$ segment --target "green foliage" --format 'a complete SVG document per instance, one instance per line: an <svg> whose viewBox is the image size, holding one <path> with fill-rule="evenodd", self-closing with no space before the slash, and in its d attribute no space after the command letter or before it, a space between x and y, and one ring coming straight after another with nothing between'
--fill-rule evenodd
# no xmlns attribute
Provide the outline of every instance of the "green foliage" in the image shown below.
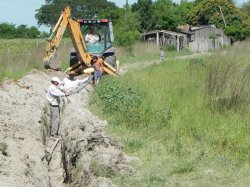
<svg viewBox="0 0 250 187"><path fill-rule="evenodd" d="M130 84L121 85L119 79L115 79L108 77L102 80L102 84L96 88L96 92L103 103L105 113L109 114L111 113L118 116L117 123L121 125L122 124L139 128L141 126L150 126L152 121L158 124L158 128L168 125L171 119L172 115L170 108L165 103L157 108L152 109L142 100L143 96L141 92L135 87Z"/></svg>
<svg viewBox="0 0 250 187"><path fill-rule="evenodd" d="M218 36L214 33L210 33L209 35L209 39L215 40L217 37Z"/></svg>
<svg viewBox="0 0 250 187"><path fill-rule="evenodd" d="M46 0L46 4L41 6L37 11L37 13L35 16L37 20L39 25L54 26L59 18L60 14L65 7L70 6L71 8L71 14L72 18L79 19L95 18L102 14L102 10L103 11L107 13L107 10L112 10L113 13L114 9L118 9L116 5L113 3L106 0L59 0L61 1L55 0Z"/></svg>
<svg viewBox="0 0 250 187"><path fill-rule="evenodd" d="M133 4L132 6L132 10L133 12L137 12L139 16L140 23L140 31L143 32L147 32L148 30L152 30L154 21L155 21L154 18L153 13L154 15L152 8L152 4L153 4L152 0L138 0L138 2Z"/></svg>
<svg viewBox="0 0 250 187"><path fill-rule="evenodd" d="M32 26L33 27L29 27L26 25L20 25L16 27L15 25L7 23L1 23L0 26L0 38L6 39L21 38L38 38L40 34L40 32L36 27Z"/></svg>
<svg viewBox="0 0 250 187"><path fill-rule="evenodd" d="M119 18L117 25L116 23L114 31L115 37L115 43L117 46L121 46L126 48L130 53L132 53L134 46L136 42L139 37L139 34L138 29L140 24L137 18L137 14L133 13L129 10L126 12L125 12L123 16Z"/></svg>
<svg viewBox="0 0 250 187"><path fill-rule="evenodd" d="M250 96L250 89L249 91L250 84L249 79L250 81L250 64L245 67L237 63L227 64L219 62L221 63L215 63L210 66L208 71L207 84L207 88L208 102L212 107L213 109L217 109L221 111L227 111L233 108L239 107L249 103Z"/></svg>
<svg viewBox="0 0 250 187"><path fill-rule="evenodd" d="M245 39L248 35L247 31L249 26L249 20L248 16L241 12L235 5L235 4L230 1L226 0L209 0L207 1L199 1L194 8L192 12L190 12L189 17L189 23L193 25L202 25L213 24L217 27L222 29L225 30L226 34L232 37L233 41ZM227 26L225 26L222 16L220 12L220 6L223 13L226 23Z"/></svg>
<svg viewBox="0 0 250 187"><path fill-rule="evenodd" d="M1 55L0 62L1 66L0 67L0 82L6 77L14 79L19 79L29 72L33 69L44 70L42 60L44 56L45 46L46 48L46 43L45 39L10 39L12 40L6 39L0 39L0 57ZM70 51L72 46L72 42L68 39L64 39L66 40L62 40L61 45L58 51L59 58L66 70L68 66L68 62Z"/></svg>
<svg viewBox="0 0 250 187"><path fill-rule="evenodd" d="M179 22L178 17L175 13L172 2L171 0L159 0L154 3L152 7L155 19L154 20L154 29L163 29L175 31L177 30L178 22Z"/></svg>
<svg viewBox="0 0 250 187"><path fill-rule="evenodd" d="M176 51L176 46L174 45L168 45L164 47L164 51L165 50L169 52L172 51Z"/></svg>
<svg viewBox="0 0 250 187"><path fill-rule="evenodd" d="M116 25L121 17L124 15L125 10L116 6L111 7L113 8L109 7L107 8L102 10L97 16L98 16L98 18L102 19L106 18L104 19L108 19L112 21L113 25Z"/></svg>
<svg viewBox="0 0 250 187"><path fill-rule="evenodd" d="M102 111L105 118L109 123L108 128L110 133L123 143L126 153L140 158L132 163L136 171L132 176L113 176L112 180L119 186L200 186L228 186L232 185L239 186L247 186L250 181L249 175L250 169L249 149L250 151L249 134L250 109L249 96L250 87L249 82L249 58L250 50L249 43L244 43L227 49L202 58L194 59L186 58L182 60L169 60L159 65L155 64L147 68L132 71L116 79L114 84L112 78L107 79L95 88L99 97L113 87L122 87L121 92L116 94L120 95L127 88L132 87L141 98L140 104L134 106L130 113L106 109L106 98L94 100ZM238 100L236 105L221 112L212 102L235 95L232 93L236 93ZM208 77L213 71L211 86L215 85L213 90L208 96ZM112 81L105 91L98 91L102 86L106 87L106 81ZM166 122L162 122L162 116L165 116ZM116 95L117 100L111 103L120 102Z"/></svg>
<svg viewBox="0 0 250 187"><path fill-rule="evenodd" d="M141 105L142 99L138 91L134 88L130 86L123 86L119 84L119 80L108 77L105 77L102 81L102 85L98 86L96 90L99 95L101 100L103 100L105 108L105 110L109 113L125 113L133 111L133 110Z"/></svg>
<svg viewBox="0 0 250 187"><path fill-rule="evenodd" d="M0 26L0 38L7 38L5 39L15 38L16 36L16 30L15 25L7 23L1 23Z"/></svg>

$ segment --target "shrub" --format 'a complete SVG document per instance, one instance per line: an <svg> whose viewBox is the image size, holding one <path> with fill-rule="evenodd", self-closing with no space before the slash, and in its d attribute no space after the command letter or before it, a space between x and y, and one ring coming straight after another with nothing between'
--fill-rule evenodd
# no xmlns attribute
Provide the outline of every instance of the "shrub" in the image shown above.
<svg viewBox="0 0 250 187"><path fill-rule="evenodd" d="M102 84L98 85L95 90L99 98L102 102L104 107L104 113L109 115L112 114L117 117L114 118L116 124L122 125L126 125L130 127L138 127L144 126L144 127L156 124L156 128L162 128L166 125L168 125L171 118L171 111L169 107L165 104L156 108L152 108L148 105L147 100L143 99L143 94L136 85L132 85L131 83L121 82L124 80L116 79L110 77L106 77L102 80Z"/></svg>

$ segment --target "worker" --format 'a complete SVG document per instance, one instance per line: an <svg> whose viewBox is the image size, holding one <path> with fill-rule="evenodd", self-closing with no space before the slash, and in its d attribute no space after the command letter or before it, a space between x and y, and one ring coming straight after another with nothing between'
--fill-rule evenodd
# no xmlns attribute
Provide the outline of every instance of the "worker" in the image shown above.
<svg viewBox="0 0 250 187"><path fill-rule="evenodd" d="M98 83L102 73L103 73L104 68L103 64L104 60L103 61L104 57L99 57L99 58L96 56L94 56L92 60L92 65L94 68L93 84L97 84Z"/></svg>
<svg viewBox="0 0 250 187"><path fill-rule="evenodd" d="M95 32L94 28L90 28L88 33L85 37L85 40L86 42L95 43L98 41L99 41L99 36L95 34Z"/></svg>
<svg viewBox="0 0 250 187"><path fill-rule="evenodd" d="M86 79L79 80L75 78L75 74L71 73L69 73L69 76L64 78L61 85L62 85L63 92L64 90L66 94L67 93L70 94L77 86L83 83L86 83L88 81L89 77L85 78Z"/></svg>
<svg viewBox="0 0 250 187"><path fill-rule="evenodd" d="M164 52L162 48L160 48L160 61L162 62L164 59Z"/></svg>
<svg viewBox="0 0 250 187"><path fill-rule="evenodd" d="M49 101L50 105L50 117L51 121L50 125L50 135L54 137L58 136L58 134L60 123L60 107L59 109L60 101L60 97L67 96L69 95L67 94L66 94L59 89L59 84L60 86L61 82L58 77L52 77L51 82L51 84L48 89L47 94L47 100Z"/></svg>

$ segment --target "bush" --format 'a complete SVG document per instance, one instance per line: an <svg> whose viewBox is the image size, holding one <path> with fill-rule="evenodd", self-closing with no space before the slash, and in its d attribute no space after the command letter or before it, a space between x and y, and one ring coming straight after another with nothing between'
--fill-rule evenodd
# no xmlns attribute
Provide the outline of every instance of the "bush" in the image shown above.
<svg viewBox="0 0 250 187"><path fill-rule="evenodd" d="M156 108L152 108L146 103L148 102L143 100L142 92L135 86L128 83L121 83L122 80L111 78L113 77L106 77L102 80L102 84L98 85L95 90L99 98L102 102L104 106L104 113L109 115L111 114L115 115L115 123L121 125L125 125L133 127L147 126L157 124L157 128L161 128L168 124L171 118L171 112L170 108L166 105L160 106Z"/></svg>

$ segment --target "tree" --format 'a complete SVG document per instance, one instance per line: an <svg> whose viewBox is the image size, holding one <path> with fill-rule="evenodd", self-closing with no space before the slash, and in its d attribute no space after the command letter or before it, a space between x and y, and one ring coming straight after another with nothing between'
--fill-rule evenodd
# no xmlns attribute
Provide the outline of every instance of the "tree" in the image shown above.
<svg viewBox="0 0 250 187"><path fill-rule="evenodd" d="M0 26L0 38L6 38L8 39L15 38L16 34L16 29L14 24L10 24L5 22L6 23L1 23Z"/></svg>
<svg viewBox="0 0 250 187"><path fill-rule="evenodd" d="M106 0L46 0L46 4L41 6L40 9L36 10L38 12L35 16L37 20L39 25L54 26L57 21L61 12L65 7L70 6L71 8L71 14L72 18L95 18L101 15L102 11L107 11L108 9L113 10L116 6L115 4Z"/></svg>
<svg viewBox="0 0 250 187"><path fill-rule="evenodd" d="M35 27L33 26L29 28L27 32L27 37L30 38L36 38L40 37L40 31Z"/></svg>
<svg viewBox="0 0 250 187"><path fill-rule="evenodd" d="M110 8L110 7L103 10L99 13L98 18L101 18L99 19L103 18L111 20L114 25L117 23L120 18L120 17L124 15L125 10L116 6L113 6L113 8Z"/></svg>
<svg viewBox="0 0 250 187"><path fill-rule="evenodd" d="M115 42L117 46L122 46L126 48L130 53L132 53L135 43L139 37L139 32L138 30L140 26L140 23L137 14L132 12L131 9L128 9L124 14L118 21L118 22L115 26L115 33L114 31L115 37Z"/></svg>
<svg viewBox="0 0 250 187"><path fill-rule="evenodd" d="M172 0L157 0L152 6L152 7L154 18L153 28L156 29L160 29L173 30L173 31L177 30L178 23L180 22L179 18L175 13L175 7L174 9L175 4L173 4Z"/></svg>
<svg viewBox="0 0 250 187"><path fill-rule="evenodd" d="M139 19L141 24L140 25L140 31L142 32L146 32L151 29L152 29L154 21L153 11L152 8L152 0L138 0L138 2L133 4L132 7L132 11L135 12L139 15Z"/></svg>
<svg viewBox="0 0 250 187"><path fill-rule="evenodd" d="M238 40L242 40L246 38L247 36L247 31L249 23L249 19L247 15L243 13L237 8L233 2L234 1L224 0L202 0L198 3L197 3L193 10L189 15L189 23L193 25L202 25L213 24L217 27L223 29L226 33L228 35L232 37L233 41ZM223 16L224 16L226 24L224 23ZM221 14L220 10L221 8L222 12Z"/></svg>
<svg viewBox="0 0 250 187"><path fill-rule="evenodd" d="M180 4L174 5L174 12L175 14L178 18L178 24L187 24L188 22L188 17L187 15L191 12L194 7L195 3L193 2L189 2L186 0L182 0Z"/></svg>
<svg viewBox="0 0 250 187"><path fill-rule="evenodd" d="M242 7L241 8L242 11L249 16L250 16L250 0L249 2L243 3Z"/></svg>

